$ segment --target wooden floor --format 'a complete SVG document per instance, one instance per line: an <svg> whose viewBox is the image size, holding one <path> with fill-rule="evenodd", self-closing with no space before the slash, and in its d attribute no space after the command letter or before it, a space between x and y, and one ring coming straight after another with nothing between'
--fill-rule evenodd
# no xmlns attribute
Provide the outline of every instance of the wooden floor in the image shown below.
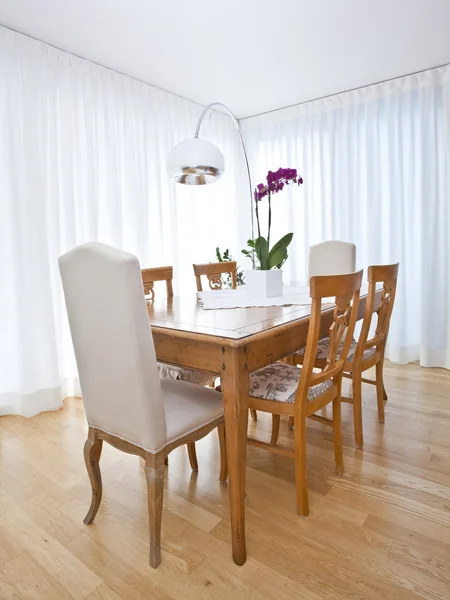
<svg viewBox="0 0 450 600"><path fill-rule="evenodd" d="M162 563L156 571L148 566L148 529L144 471L139 459L105 446L102 458L104 498L94 525L86 526L81 522L89 506L90 490L81 452L87 429L80 399L68 399L63 410L29 419L0 416L0 599L103 600L304 599L450 599L450 373L443 370L393 366L386 364L386 387L389 395L385 426L378 425L374 387L364 386L364 452L354 449L350 406L343 405L345 476L334 475L331 431L312 421L308 430L308 461L311 515L306 520L296 516L293 462L254 448L248 450L247 487L247 524L248 562L240 568L231 559L227 485L219 483L218 443L214 433L198 445L199 473L191 473L185 447L172 453L166 479ZM251 430L266 441L269 436L269 419L263 415ZM292 444L293 435L283 420L280 437L282 444Z"/></svg>

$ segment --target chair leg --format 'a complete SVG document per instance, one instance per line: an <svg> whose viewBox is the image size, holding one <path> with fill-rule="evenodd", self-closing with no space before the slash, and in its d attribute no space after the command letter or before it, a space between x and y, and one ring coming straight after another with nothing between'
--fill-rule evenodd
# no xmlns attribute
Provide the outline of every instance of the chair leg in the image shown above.
<svg viewBox="0 0 450 600"><path fill-rule="evenodd" d="M297 504L297 511L299 515L305 517L309 515L309 507L307 481L306 456L306 418L302 417L300 424L298 421L295 428L295 468L296 482Z"/></svg>
<svg viewBox="0 0 450 600"><path fill-rule="evenodd" d="M378 386L378 382L380 379L382 387L382 394L384 402L387 402L388 398L384 384L383 368L384 366L384 352L385 348L383 347L382 355L379 362L376 366L376 385ZM380 422L384 423L384 406L383 408L383 422L380 417ZM377 388L377 395L378 393L378 387Z"/></svg>
<svg viewBox="0 0 450 600"><path fill-rule="evenodd" d="M257 413L256 409L250 409L250 414L253 421L257 421Z"/></svg>
<svg viewBox="0 0 450 600"><path fill-rule="evenodd" d="M288 428L289 430L293 430L294 426L294 418L293 416L289 416L288 421Z"/></svg>
<svg viewBox="0 0 450 600"><path fill-rule="evenodd" d="M352 400L353 410L354 432L356 446L359 450L363 448L363 437L362 414L362 389L361 374L355 370L353 373L352 382Z"/></svg>
<svg viewBox="0 0 450 600"><path fill-rule="evenodd" d="M150 463L151 459L146 461L145 469L147 481L148 502L150 541L150 554L149 563L151 567L155 568L161 563L161 529L163 502L164 478L164 463L157 466Z"/></svg>
<svg viewBox="0 0 450 600"><path fill-rule="evenodd" d="M276 445L277 443L279 433L280 423L280 415L276 414L272 414L272 431L270 444L271 443L272 445Z"/></svg>
<svg viewBox="0 0 450 600"><path fill-rule="evenodd" d="M222 482L226 482L228 474L226 443L225 426L223 422L217 427L218 432L220 451L220 471L219 480Z"/></svg>
<svg viewBox="0 0 450 600"><path fill-rule="evenodd" d="M89 436L84 445L84 458L91 485L92 494L90 507L86 516L84 519L84 523L88 525L93 521L97 513L102 497L102 483L100 467L99 463L102 449L102 440L95 437L95 433L90 430L89 432Z"/></svg>
<svg viewBox="0 0 450 600"><path fill-rule="evenodd" d="M385 392L383 382L383 363L381 359L376 365L376 387L379 421L380 423L384 424L385 420L384 407L384 396Z"/></svg>
<svg viewBox="0 0 450 600"><path fill-rule="evenodd" d="M191 443L187 443L187 445L189 460L191 468L194 471L198 471L198 464L195 445L195 442L189 442Z"/></svg>
<svg viewBox="0 0 450 600"><path fill-rule="evenodd" d="M333 434L335 457L336 472L339 476L343 474L343 460L342 437L341 409L341 397L340 392L337 397L333 401Z"/></svg>

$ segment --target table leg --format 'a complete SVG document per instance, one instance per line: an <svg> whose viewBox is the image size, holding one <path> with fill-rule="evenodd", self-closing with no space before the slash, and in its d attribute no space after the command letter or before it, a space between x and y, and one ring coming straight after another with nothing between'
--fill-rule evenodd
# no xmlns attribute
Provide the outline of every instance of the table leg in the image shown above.
<svg viewBox="0 0 450 600"><path fill-rule="evenodd" d="M228 464L231 525L232 535L233 561L240 566L246 562L245 523L245 480L248 416L249 377L247 363L246 348L222 347L223 362L221 380L221 385L224 401L225 422Z"/></svg>

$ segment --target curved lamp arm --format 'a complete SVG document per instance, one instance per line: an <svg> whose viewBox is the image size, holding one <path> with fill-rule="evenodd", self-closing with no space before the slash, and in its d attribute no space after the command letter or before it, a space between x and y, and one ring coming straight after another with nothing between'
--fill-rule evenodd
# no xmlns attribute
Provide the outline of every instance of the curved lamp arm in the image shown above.
<svg viewBox="0 0 450 600"><path fill-rule="evenodd" d="M198 121L195 133L195 138L198 138L201 125L204 118L209 109L215 106L219 106L226 110L235 125L242 147L244 155L248 177L249 190L250 196L251 218L252 236L252 240L254 240L254 222L253 199L253 189L252 187L250 171L247 153L243 138L238 121L227 106L219 102L213 102L205 107ZM253 267L254 265L254 258L253 260Z"/></svg>

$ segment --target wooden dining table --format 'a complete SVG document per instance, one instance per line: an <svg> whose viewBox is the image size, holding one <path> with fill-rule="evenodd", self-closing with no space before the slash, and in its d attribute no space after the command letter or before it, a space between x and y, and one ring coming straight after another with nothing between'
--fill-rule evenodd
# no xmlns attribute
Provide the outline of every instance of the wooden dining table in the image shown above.
<svg viewBox="0 0 450 600"><path fill-rule="evenodd" d="M248 413L249 374L267 365L291 355L306 344L310 314L310 306L282 306L208 310L203 309L195 293L187 293L168 298L157 298L147 303L157 357L160 361L178 366L196 369L220 376L224 405L229 481L229 490L233 561L239 565L245 564L246 558L245 515L245 483ZM332 322L333 304L324 304L322 308L321 335L326 335ZM366 294L362 289L357 318L363 318L366 301ZM379 303L379 294L375 306L376 311Z"/></svg>

